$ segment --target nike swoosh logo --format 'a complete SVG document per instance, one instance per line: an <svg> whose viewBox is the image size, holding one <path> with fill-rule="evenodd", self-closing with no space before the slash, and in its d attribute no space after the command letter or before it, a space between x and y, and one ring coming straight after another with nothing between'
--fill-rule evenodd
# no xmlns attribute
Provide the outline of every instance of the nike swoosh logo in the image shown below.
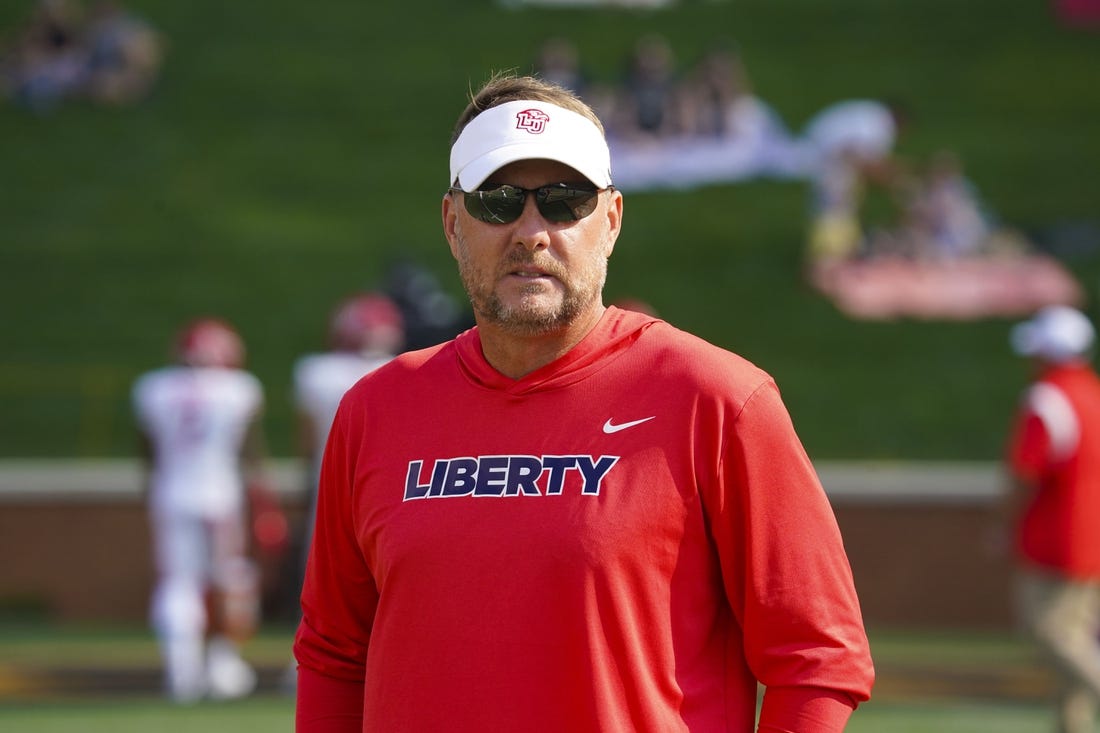
<svg viewBox="0 0 1100 733"><path fill-rule="evenodd" d="M612 434L638 425L649 421L655 418L657 416L650 416L650 417L619 424L617 425L613 424L611 419L607 420L602 429L605 434Z"/></svg>

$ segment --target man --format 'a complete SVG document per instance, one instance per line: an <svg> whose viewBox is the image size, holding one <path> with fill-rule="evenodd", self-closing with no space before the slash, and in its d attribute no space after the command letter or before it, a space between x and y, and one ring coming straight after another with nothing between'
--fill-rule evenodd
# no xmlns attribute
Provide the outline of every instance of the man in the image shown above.
<svg viewBox="0 0 1100 733"><path fill-rule="evenodd" d="M1100 380L1088 361L1095 337L1093 325L1083 313L1065 306L1051 306L1013 328L1011 342L1016 352L1033 360L1036 376L1023 398L1008 449L1008 465L1017 485L1011 496L1013 508L1020 507L1016 540L1020 563L1019 580L1020 613L1026 627L1057 668L1061 678L1057 701L1058 732L1075 733L1094 730L1100 690L1100 563L1100 423Z"/></svg>
<svg viewBox="0 0 1100 733"><path fill-rule="evenodd" d="M607 145L597 116L571 93L536 79L501 76L479 91L458 121L450 159L450 189L442 199L443 228L475 312L477 326L444 345L402 355L365 378L347 393L335 420L324 459L316 530L302 598L303 617L294 646L299 664L298 731L754 731L758 682L766 686L759 731L841 731L857 702L868 698L873 672L848 562L832 512L770 377L743 360L650 316L602 305L602 287L623 217L623 197L612 185Z"/></svg>
<svg viewBox="0 0 1100 733"><path fill-rule="evenodd" d="M164 660L166 693L178 703L192 703L204 697L233 698L249 694L256 686L256 674L239 654L239 646L253 633L258 619L258 573L248 554L247 499L242 468L253 490L264 494L262 437L258 425L264 396L258 379L242 369L245 347L233 327L216 319L202 319L187 325L177 337L174 365L152 371L138 378L133 389L133 401L149 471L148 497L157 573L150 613ZM279 542L272 534L273 521L263 517L264 537ZM267 498L269 511L278 504Z"/></svg>

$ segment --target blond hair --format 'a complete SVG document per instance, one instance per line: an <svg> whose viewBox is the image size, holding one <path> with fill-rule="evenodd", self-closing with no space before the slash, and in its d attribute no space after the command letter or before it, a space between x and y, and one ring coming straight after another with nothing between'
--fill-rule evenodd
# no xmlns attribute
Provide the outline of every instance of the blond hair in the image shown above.
<svg viewBox="0 0 1100 733"><path fill-rule="evenodd" d="M510 72L497 72L476 93L472 93L470 101L457 120L451 139L452 146L468 123L482 112L505 103L522 100L538 101L553 104L581 115L592 121L600 131L604 133L603 125L594 111L572 91L551 82L533 76L518 76Z"/></svg>

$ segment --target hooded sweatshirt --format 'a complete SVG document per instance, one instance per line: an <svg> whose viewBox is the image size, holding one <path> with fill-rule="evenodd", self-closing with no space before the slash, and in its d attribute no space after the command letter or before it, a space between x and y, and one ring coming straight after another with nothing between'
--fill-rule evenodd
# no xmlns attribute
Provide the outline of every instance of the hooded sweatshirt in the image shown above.
<svg viewBox="0 0 1100 733"><path fill-rule="evenodd" d="M483 357L477 328L437 347L402 355L366 377L348 392L339 409L323 461L316 531L302 597L303 615L294 647L299 664L298 731L691 731L751 733L756 725L758 684L765 688L759 731L841 731L854 706L869 697L874 673L849 565L831 508L771 378L746 360L651 317L611 307L583 341L559 359L516 380L498 373Z"/></svg>

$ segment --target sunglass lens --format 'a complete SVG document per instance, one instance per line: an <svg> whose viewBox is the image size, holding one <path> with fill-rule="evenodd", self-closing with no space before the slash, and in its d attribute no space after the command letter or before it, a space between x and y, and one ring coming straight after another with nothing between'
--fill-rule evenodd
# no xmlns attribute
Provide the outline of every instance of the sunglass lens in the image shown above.
<svg viewBox="0 0 1100 733"><path fill-rule="evenodd" d="M541 213L548 221L560 223L579 220L591 214L595 209L598 193L595 189L571 187L561 185L543 187L538 190L538 206Z"/></svg>
<svg viewBox="0 0 1100 733"><path fill-rule="evenodd" d="M491 190L482 190L464 193L464 200L467 211L478 220L488 223L509 223L517 219L522 213L525 197L524 190L510 186L502 186Z"/></svg>

